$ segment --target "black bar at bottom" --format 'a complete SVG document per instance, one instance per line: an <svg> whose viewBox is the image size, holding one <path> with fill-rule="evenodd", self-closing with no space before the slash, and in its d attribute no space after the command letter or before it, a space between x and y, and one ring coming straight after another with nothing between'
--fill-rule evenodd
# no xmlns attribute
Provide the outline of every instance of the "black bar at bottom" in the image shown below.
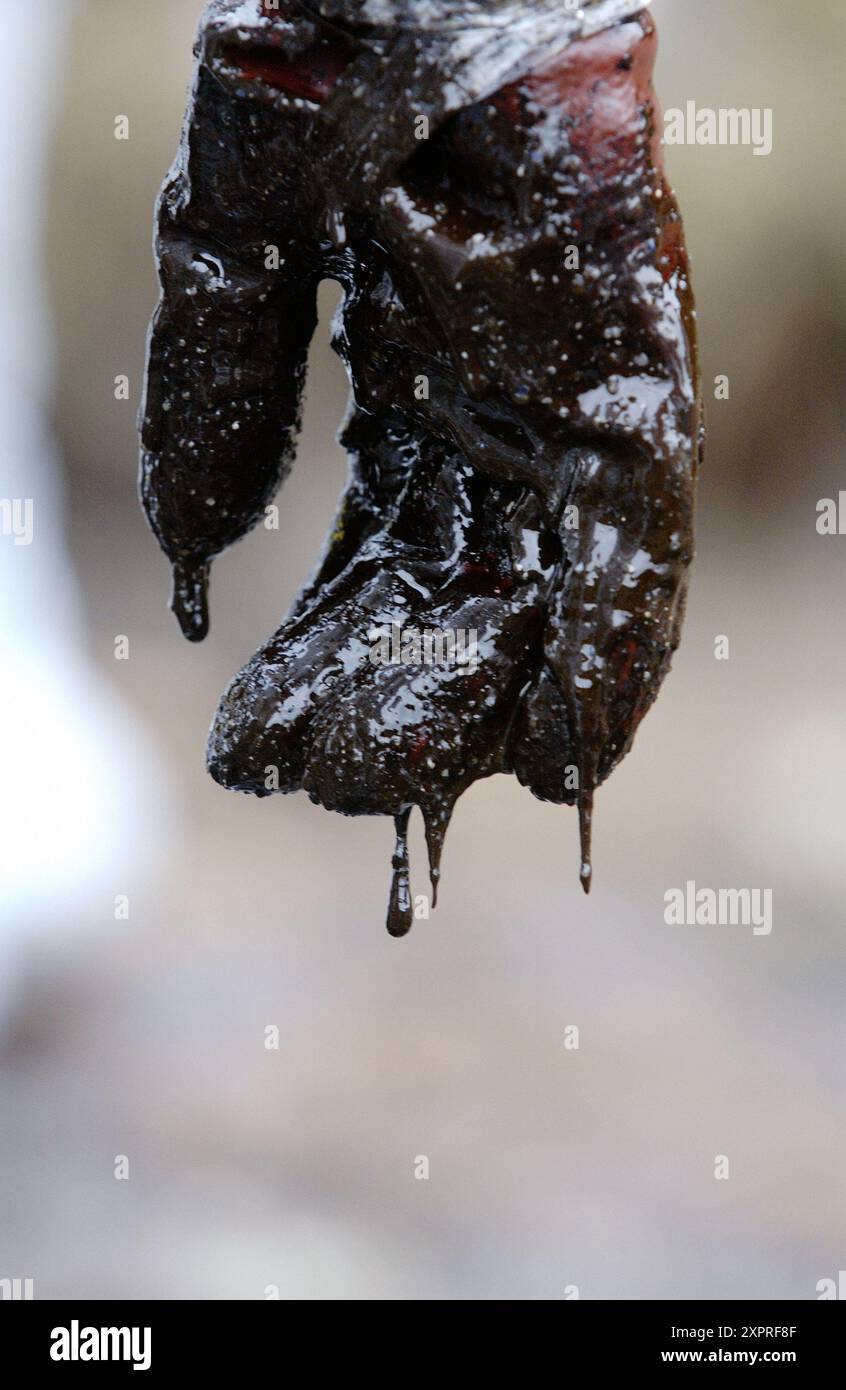
<svg viewBox="0 0 846 1390"><path fill-rule="evenodd" d="M104 1369L116 1373L215 1375L254 1366L277 1367L281 1375L291 1368L290 1354L309 1357L318 1371L331 1350L344 1357L350 1371L366 1368L375 1353L366 1340L371 1331L361 1326L340 1344L321 1330L316 1338L285 1302L48 1302L0 1301L0 1341L4 1363L62 1378L75 1373L96 1378ZM537 1320L536 1329L492 1334L461 1324L457 1350L463 1346L476 1364L487 1348L500 1356L505 1340L521 1356L537 1346L525 1337L551 1336L552 1342L537 1347L539 1354L556 1357L564 1370L578 1363L582 1369L683 1370L703 1366L743 1366L757 1373L779 1366L806 1373L842 1363L844 1324L841 1304L820 1302L562 1302ZM445 1349L422 1323L413 1339L412 1367L418 1373L429 1363L433 1375L444 1373ZM408 1336L405 1328L391 1328L392 1336ZM318 1318L335 1320L330 1311Z"/></svg>

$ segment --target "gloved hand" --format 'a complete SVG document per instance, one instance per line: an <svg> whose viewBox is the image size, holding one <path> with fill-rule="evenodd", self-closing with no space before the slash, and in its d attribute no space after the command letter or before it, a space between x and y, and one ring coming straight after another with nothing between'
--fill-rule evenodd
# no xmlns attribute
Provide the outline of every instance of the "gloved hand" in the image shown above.
<svg viewBox="0 0 846 1390"><path fill-rule="evenodd" d="M625 0L598 0L569 15L546 1L479 6L471 0L446 0L437 23L424 0L268 4L214 0L201 23L196 77L179 156L160 199L157 240L163 294L153 323L143 421L142 501L174 570L174 609L189 639L206 635L209 561L258 522L291 463L319 280L337 278L346 293L334 343L349 369L353 402L341 437L350 454L351 478L321 564L284 624L229 685L208 738L208 769L223 786L261 795L304 788L315 801L346 814L390 814L398 827L388 929L400 936L412 925L404 831L413 805L424 814L435 888L443 839L456 798L477 778L510 770L541 799L579 805L582 885L589 890L592 793L627 751L678 644L692 544L693 497L701 434L693 307L679 213L660 166L660 120L651 85L655 29L643 10ZM436 633L444 660L380 659L374 633ZM473 660L453 659L469 636Z"/></svg>

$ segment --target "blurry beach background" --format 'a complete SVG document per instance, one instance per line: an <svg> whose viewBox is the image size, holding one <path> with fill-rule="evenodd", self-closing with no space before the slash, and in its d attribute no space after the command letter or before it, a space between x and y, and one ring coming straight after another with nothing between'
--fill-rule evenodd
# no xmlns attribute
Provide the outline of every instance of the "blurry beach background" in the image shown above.
<svg viewBox="0 0 846 1390"><path fill-rule="evenodd" d="M388 939L383 923L392 835L389 821L333 817L300 797L259 800L223 793L204 772L204 734L223 686L281 620L320 549L346 469L335 439L348 388L327 336L338 287L324 284L299 460L280 500L280 530L260 529L214 564L211 637L198 648L183 642L168 610L169 570L136 505L136 421L147 323L157 295L150 236L154 196L176 150L200 0L2 0L14 52L3 73L0 357L0 493L34 500L33 545L0 538L2 908L0 925L0 1278L33 1278L36 1298L236 1298L351 1299L560 1299L576 1285L582 1298L809 1298L846 1263L844 788L846 784L846 537L817 535L817 502L845 488L842 58L846 13L835 0L773 5L772 0L654 0L661 41L657 86L664 107L773 107L774 149L669 147L666 159L685 217L698 299L709 437L687 626L672 672L629 757L597 796L594 893L580 892L575 812L540 804L509 777L479 783L460 802L447 843L441 905L402 942ZM773 889L773 929L666 926L664 892L686 884ZM416 892L427 891L420 824L411 841ZM715 376L729 377L730 400L714 399ZM129 117L130 139L114 139L115 116ZM129 400L114 399L115 377L129 376ZM730 638L730 660L715 660L716 637ZM714 1180L718 1155L729 1158L729 1181ZM129 638L129 660L115 660L117 637Z"/></svg>

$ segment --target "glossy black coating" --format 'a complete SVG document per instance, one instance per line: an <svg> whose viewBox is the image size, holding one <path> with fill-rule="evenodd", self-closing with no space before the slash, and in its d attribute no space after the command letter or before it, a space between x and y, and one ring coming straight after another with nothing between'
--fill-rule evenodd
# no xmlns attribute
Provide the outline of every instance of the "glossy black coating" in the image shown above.
<svg viewBox="0 0 846 1390"><path fill-rule="evenodd" d="M346 292L333 343L348 368L353 400L341 437L350 455L350 480L322 560L285 622L236 677L222 699L208 740L208 770L225 787L261 795L302 790L333 811L394 817L397 835L388 929L400 936L411 926L406 833L411 807L424 813L435 889L444 837L456 799L477 778L510 771L540 799L579 806L582 886L589 889L593 792L625 754L677 647L684 607L701 431L693 307L681 221L660 165L660 116L650 84L656 37L649 15L611 0L585 5L581 28L551 22L549 4L474 5L290 3L264 10L258 0L217 0L205 12L181 150L159 200L156 243L163 293L151 327L140 488L146 515L174 569L173 608L189 640L207 635L209 562L262 519L294 456L318 282L331 276ZM478 663L373 664L373 632L393 627L477 633Z"/></svg>

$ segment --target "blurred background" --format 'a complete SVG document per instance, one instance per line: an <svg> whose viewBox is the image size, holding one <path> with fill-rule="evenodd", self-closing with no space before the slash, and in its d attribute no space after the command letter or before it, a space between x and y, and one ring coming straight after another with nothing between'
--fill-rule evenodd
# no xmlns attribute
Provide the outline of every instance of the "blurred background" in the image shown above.
<svg viewBox="0 0 846 1390"><path fill-rule="evenodd" d="M0 537L2 911L0 933L0 1278L33 1278L36 1298L240 1298L349 1299L560 1299L576 1285L582 1298L816 1298L816 1283L846 1267L843 788L846 783L846 538L816 534L816 502L844 488L842 61L846 14L836 0L776 6L769 0L657 0L660 97L666 106L773 107L774 153L757 159L749 148L670 147L667 162L685 217L699 303L709 438L687 629L673 671L630 756L597 798L594 894L580 893L575 813L541 804L507 777L479 783L460 801L446 848L441 906L401 942L382 927L392 838L389 821L333 817L301 797L258 800L224 793L204 773L204 736L222 687L279 622L319 552L346 469L335 439L348 388L326 339L337 288L324 285L322 324L312 350L305 430L276 531L259 530L214 565L211 638L188 646L167 609L170 574L135 502L136 432L146 326L157 295L150 236L154 198L176 148L201 0L2 0L16 52L3 77L0 494L34 500L33 544ZM773 888L773 931L664 925L664 892L692 878L698 885ZM416 892L427 891L420 825L411 842ZM730 400L714 400L716 375L729 376ZM730 1180L714 1180L716 1155L729 1157ZM715 637L729 637L730 660L715 660ZM116 376L129 377L129 400L115 400ZM129 140L113 136L118 115L129 118ZM565 1048L568 1025L579 1027L579 1050ZM116 660L116 638L128 637L129 660Z"/></svg>

